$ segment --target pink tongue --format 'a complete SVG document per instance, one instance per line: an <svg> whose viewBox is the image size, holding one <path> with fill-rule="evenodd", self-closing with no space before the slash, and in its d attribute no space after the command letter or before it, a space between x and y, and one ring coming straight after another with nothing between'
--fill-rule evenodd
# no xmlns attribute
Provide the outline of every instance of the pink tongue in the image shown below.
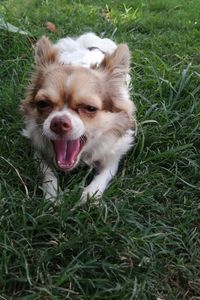
<svg viewBox="0 0 200 300"><path fill-rule="evenodd" d="M65 169L72 167L75 161L80 149L80 143L79 139L74 140L69 141L63 140L57 140L53 141L54 147L55 152L56 156L57 163L60 168Z"/></svg>

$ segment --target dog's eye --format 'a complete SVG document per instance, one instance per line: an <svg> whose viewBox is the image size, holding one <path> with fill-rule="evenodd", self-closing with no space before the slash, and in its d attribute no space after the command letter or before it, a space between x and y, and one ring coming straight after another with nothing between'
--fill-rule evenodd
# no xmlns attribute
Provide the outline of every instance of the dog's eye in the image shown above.
<svg viewBox="0 0 200 300"><path fill-rule="evenodd" d="M36 104L38 109L43 110L48 109L50 106L49 102L45 100L41 100L36 103L38 104Z"/></svg>
<svg viewBox="0 0 200 300"><path fill-rule="evenodd" d="M84 105L84 104L80 106L77 110L78 113L82 113L89 117L91 117L95 116L97 111L98 111L98 108L94 107L96 106L88 105Z"/></svg>
<svg viewBox="0 0 200 300"><path fill-rule="evenodd" d="M87 105L86 107L85 105L85 110L90 113L93 113L97 111L97 108L93 106Z"/></svg>

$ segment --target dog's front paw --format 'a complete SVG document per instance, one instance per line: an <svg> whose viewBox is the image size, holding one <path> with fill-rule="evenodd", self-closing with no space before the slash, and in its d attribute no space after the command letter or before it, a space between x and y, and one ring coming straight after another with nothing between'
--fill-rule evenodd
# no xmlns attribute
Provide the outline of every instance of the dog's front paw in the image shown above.
<svg viewBox="0 0 200 300"><path fill-rule="evenodd" d="M102 194L99 190L95 190L90 188L91 187L86 187L83 191L80 201L80 204L85 204L88 200L92 198L95 199L94 203L98 202L97 203L99 202L97 201L101 198Z"/></svg>
<svg viewBox="0 0 200 300"><path fill-rule="evenodd" d="M57 202L58 198L58 191L57 186L55 186L51 183L53 182L44 182L43 185L43 194L46 201Z"/></svg>

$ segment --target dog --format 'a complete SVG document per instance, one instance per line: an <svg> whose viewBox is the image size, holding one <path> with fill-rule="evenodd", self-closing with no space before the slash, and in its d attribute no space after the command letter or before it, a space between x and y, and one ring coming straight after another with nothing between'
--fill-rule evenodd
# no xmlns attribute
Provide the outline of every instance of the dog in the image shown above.
<svg viewBox="0 0 200 300"><path fill-rule="evenodd" d="M110 39L103 39L92 33L87 33L77 38L64 38L54 44L45 36L41 37L35 46L35 70L28 85L25 99L21 103L20 107L24 117L25 125L22 135L31 140L35 150L35 156L39 161L39 169L43 177L43 191L46 199L56 199L58 190L56 173L56 169L65 172L69 172L79 165L80 160L96 170L96 174L90 184L83 189L80 203L85 203L90 197L99 198L117 171L120 159L133 146L136 124L135 114L136 110L134 103L130 100L129 87L130 51L126 44L117 45Z"/></svg>

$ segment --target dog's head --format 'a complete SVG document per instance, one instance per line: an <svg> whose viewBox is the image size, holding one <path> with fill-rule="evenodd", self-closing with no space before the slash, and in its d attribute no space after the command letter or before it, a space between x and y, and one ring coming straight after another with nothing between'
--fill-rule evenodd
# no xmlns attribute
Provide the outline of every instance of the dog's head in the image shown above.
<svg viewBox="0 0 200 300"><path fill-rule="evenodd" d="M40 134L40 144L45 140L49 141L53 151L57 167L64 171L74 168L80 159L81 153L96 141L107 135L114 138L118 138L124 134L132 125L132 117L134 110L134 105L129 99L126 83L126 77L128 73L130 56L128 47L125 44L119 45L113 54L105 57L102 63L98 66L93 66L90 68L79 67L70 65L62 65L59 61L59 55L58 50L51 43L48 38L42 37L37 44L35 52L36 68L27 91L26 99L22 102L21 107L27 123L31 122ZM31 139L34 134L34 130L29 134Z"/></svg>

